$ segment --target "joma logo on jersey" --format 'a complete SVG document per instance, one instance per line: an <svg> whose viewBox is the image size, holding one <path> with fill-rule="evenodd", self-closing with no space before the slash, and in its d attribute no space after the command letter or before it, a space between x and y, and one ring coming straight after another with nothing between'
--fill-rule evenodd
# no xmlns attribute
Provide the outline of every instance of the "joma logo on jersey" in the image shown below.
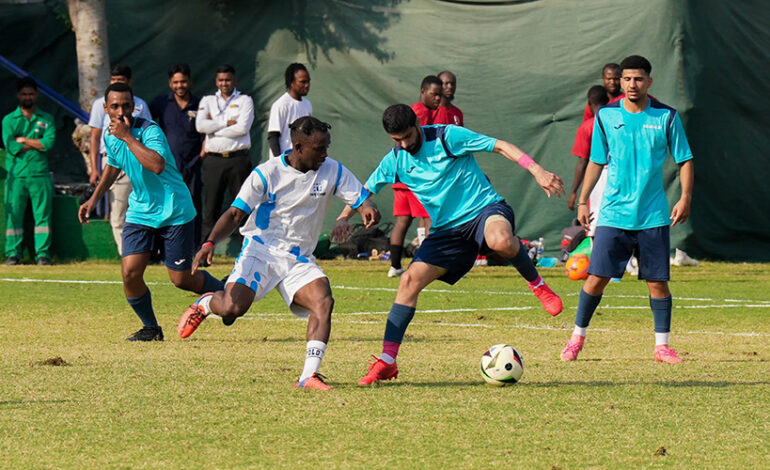
<svg viewBox="0 0 770 470"><path fill-rule="evenodd" d="M645 124L644 123L643 128L648 129L662 130L662 126L657 125Z"/></svg>
<svg viewBox="0 0 770 470"><path fill-rule="evenodd" d="M313 187L310 194L313 197L321 197L326 195L325 186L326 186L325 182L317 182L313 184Z"/></svg>

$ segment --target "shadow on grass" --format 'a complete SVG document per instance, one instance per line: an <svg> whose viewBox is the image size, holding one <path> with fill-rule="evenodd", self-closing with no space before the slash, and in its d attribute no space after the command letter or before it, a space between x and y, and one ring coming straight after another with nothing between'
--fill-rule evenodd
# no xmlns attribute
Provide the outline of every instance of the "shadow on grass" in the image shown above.
<svg viewBox="0 0 770 470"><path fill-rule="evenodd" d="M737 382L719 381L712 382L711 381L672 381L668 382L662 381L653 382L633 381L559 381L534 383L530 382L522 382L504 388L516 387L535 388L547 388L567 386L606 387L631 386L644 386L681 387L694 387L723 388L741 386L757 386L770 385L768 381ZM408 386L413 387L445 388L454 387L486 387L495 388L481 381L451 381L429 382L411 382L403 381L389 382L391 381L368 387L347 383L339 383L329 382L336 388L362 389L367 390L373 388L402 387Z"/></svg>

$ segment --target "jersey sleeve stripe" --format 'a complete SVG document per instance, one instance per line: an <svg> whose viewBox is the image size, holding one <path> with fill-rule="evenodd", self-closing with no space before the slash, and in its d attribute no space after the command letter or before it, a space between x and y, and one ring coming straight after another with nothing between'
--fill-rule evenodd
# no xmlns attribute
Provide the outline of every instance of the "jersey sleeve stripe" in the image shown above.
<svg viewBox="0 0 770 470"><path fill-rule="evenodd" d="M356 209L362 205L365 200L369 197L371 193L364 187L362 187L361 195L359 197L355 204L351 205L352 209Z"/></svg>
<svg viewBox="0 0 770 470"><path fill-rule="evenodd" d="M266 179L262 172L258 169L260 168L255 168L254 171L258 174L262 181L264 189L263 194L263 195L267 194L268 187Z"/></svg>
<svg viewBox="0 0 770 470"><path fill-rule="evenodd" d="M333 194L336 195L339 185L341 179L342 171L343 167L341 163L338 162L338 166L335 184L335 188Z"/></svg>
<svg viewBox="0 0 770 470"><path fill-rule="evenodd" d="M248 206L246 202L239 198L236 198L231 205L231 206L243 211L244 212L248 215L252 213L252 208Z"/></svg>

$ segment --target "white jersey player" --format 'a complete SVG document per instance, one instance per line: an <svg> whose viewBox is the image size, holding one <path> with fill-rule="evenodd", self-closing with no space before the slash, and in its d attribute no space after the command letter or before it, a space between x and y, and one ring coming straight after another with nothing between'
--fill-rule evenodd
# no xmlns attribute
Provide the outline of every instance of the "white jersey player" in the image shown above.
<svg viewBox="0 0 770 470"><path fill-rule="evenodd" d="M330 333L333 300L328 279L312 255L332 197L338 197L358 211L368 227L378 222L381 214L368 199L370 193L352 173L340 163L326 156L330 140L329 125L311 116L298 118L290 127L293 145L291 150L256 167L241 188L230 208L218 220L208 240L202 245L193 262L193 273L204 259L211 263L216 242L227 238L247 215L248 219L241 229L244 242L224 291L204 294L182 315L178 327L179 335L184 338L192 334L209 313L218 314L226 325L232 324L237 317L244 315L254 301L262 298L276 287L292 312L301 316L308 316L306 358L304 368L295 388L330 389L318 371Z"/></svg>

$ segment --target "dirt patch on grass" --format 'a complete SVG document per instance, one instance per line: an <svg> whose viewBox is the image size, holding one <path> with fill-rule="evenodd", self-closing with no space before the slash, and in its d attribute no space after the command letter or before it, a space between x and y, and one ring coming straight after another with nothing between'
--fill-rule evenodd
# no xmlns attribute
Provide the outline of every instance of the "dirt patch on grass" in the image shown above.
<svg viewBox="0 0 770 470"><path fill-rule="evenodd" d="M57 356L35 363L35 365L42 366L69 366L70 364L65 361L61 356Z"/></svg>

